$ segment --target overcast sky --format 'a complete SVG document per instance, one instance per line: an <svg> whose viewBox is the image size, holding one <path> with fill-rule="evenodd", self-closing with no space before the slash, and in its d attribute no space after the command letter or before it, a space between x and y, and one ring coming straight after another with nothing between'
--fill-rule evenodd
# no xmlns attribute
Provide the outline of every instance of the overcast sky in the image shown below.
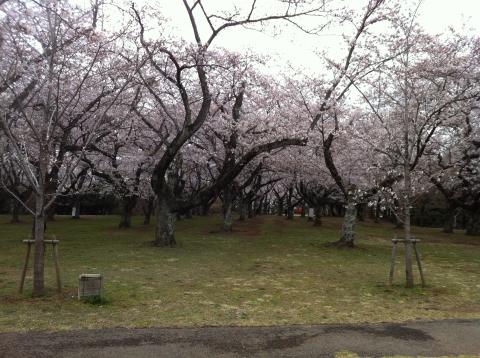
<svg viewBox="0 0 480 358"><path fill-rule="evenodd" d="M279 60L275 63L289 62L295 67L314 67L319 63L318 58L315 54L315 50L323 46L335 46L336 41L335 34L325 34L319 37L305 35L291 29L283 31L281 35L276 36L242 28L236 28L224 32L215 41L215 45L235 51L243 52L247 50L271 56ZM450 26L461 32L475 33L480 34L480 0L423 0L418 13L418 22L430 33L441 33L447 31ZM159 2L162 14L171 21L172 30L189 40L194 39L183 4L181 0L165 0ZM205 7L213 12L219 9L230 7L231 3L245 3L245 0L240 1L226 0L204 0ZM136 0L140 3L148 3L152 0ZM365 0L350 0L365 4ZM268 2L272 0L259 0L258 3Z"/></svg>
<svg viewBox="0 0 480 358"><path fill-rule="evenodd" d="M275 26L281 29L280 35L274 36L272 31L261 32L238 27L222 32L213 44L218 47L224 47L230 50L244 53L248 51L271 57L269 70L275 72L285 68L287 62L296 68L309 72L322 65L316 53L319 49L330 49L335 52L342 40L339 36L339 31L323 31L321 36L306 35L283 23L275 22ZM446 32L450 26L462 33L480 34L480 0L422 0L417 17L418 21L429 33L441 33ZM193 33L182 0L132 0L138 8L146 5L150 5L160 9L161 13L168 21L167 31L173 34L176 38L181 37L188 41L193 41ZM251 0L203 0L204 5L209 13L218 13L224 10L232 10L233 6L246 7L251 4ZM275 12L276 8L270 8L277 0L257 0L260 12L267 7L269 12ZM344 0L351 6L364 6L368 0ZM412 9L418 4L418 0L402 0L402 3L409 4ZM74 0L88 4L92 0ZM129 5L131 0L123 0ZM193 4L193 0L188 1ZM320 4L322 0L317 0Z"/></svg>

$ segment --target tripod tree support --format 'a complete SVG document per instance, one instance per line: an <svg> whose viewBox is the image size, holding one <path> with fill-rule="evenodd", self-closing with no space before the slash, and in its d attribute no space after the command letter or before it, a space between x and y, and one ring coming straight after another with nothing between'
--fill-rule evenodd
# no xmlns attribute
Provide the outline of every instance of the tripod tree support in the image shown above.
<svg viewBox="0 0 480 358"><path fill-rule="evenodd" d="M44 246L48 245L52 245L52 252L54 261L56 276L57 285L57 289L58 293L62 293L62 287L60 273L60 266L58 256L58 248L59 240L54 239L52 240L44 240L43 242ZM27 244L27 252L26 252L24 265L22 271L19 288L18 292L21 294L23 293L24 286L26 274L28 270L29 259L30 259L31 248L35 241L36 240L23 240L23 243Z"/></svg>
<svg viewBox="0 0 480 358"><path fill-rule="evenodd" d="M389 277L389 285L393 285L395 264L397 248L397 243L402 243L407 244L407 240L403 239L400 239L396 237L392 241L393 245L392 250L390 270ZM408 241L412 243L414 249L417 265L420 275L422 286L423 288L426 285L421 262L421 257L416 244L421 241L412 237L412 238Z"/></svg>

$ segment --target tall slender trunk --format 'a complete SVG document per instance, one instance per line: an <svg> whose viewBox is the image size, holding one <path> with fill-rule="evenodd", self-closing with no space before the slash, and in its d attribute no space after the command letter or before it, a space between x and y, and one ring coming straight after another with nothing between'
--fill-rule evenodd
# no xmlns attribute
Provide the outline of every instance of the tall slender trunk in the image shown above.
<svg viewBox="0 0 480 358"><path fill-rule="evenodd" d="M130 196L122 199L122 213L119 225L119 228L123 228L126 229L131 227L131 221L133 210L135 207L137 200L138 199L134 196Z"/></svg>
<svg viewBox="0 0 480 358"><path fill-rule="evenodd" d="M443 232L446 233L452 233L454 232L455 212L455 208L453 205L447 204L446 212L445 214L443 228Z"/></svg>
<svg viewBox="0 0 480 358"><path fill-rule="evenodd" d="M55 210L56 212L55 204L52 204L48 210L47 211L47 220L50 221L55 221Z"/></svg>
<svg viewBox="0 0 480 358"><path fill-rule="evenodd" d="M468 213L468 219L466 225L466 234L469 235L480 235L480 210L476 210L478 211Z"/></svg>
<svg viewBox="0 0 480 358"><path fill-rule="evenodd" d="M287 208L287 220L293 220L294 216L294 208L292 203L293 195L293 187L291 187L288 189L287 200L287 204L286 202Z"/></svg>
<svg viewBox="0 0 480 358"><path fill-rule="evenodd" d="M240 194L239 201L239 219L240 221L244 221L246 217L246 210L245 199L243 195L244 194Z"/></svg>
<svg viewBox="0 0 480 358"><path fill-rule="evenodd" d="M322 225L321 214L321 206L317 206L315 207L314 222L313 226L320 226Z"/></svg>
<svg viewBox="0 0 480 358"><path fill-rule="evenodd" d="M348 201L345 210L342 227L342 234L339 244L349 247L353 247L355 238L355 230L357 215L357 211L356 204L352 201Z"/></svg>
<svg viewBox="0 0 480 358"><path fill-rule="evenodd" d="M380 201L378 198L375 205L374 214L374 221L375 223L379 223L380 213Z"/></svg>
<svg viewBox="0 0 480 358"><path fill-rule="evenodd" d="M11 223L19 223L20 221L19 215L20 209L20 205L16 199L13 199L12 202L12 214Z"/></svg>
<svg viewBox="0 0 480 358"><path fill-rule="evenodd" d="M80 197L77 193L74 197L73 205L72 210L72 219L80 219L80 212L81 202Z"/></svg>
<svg viewBox="0 0 480 358"><path fill-rule="evenodd" d="M283 202L283 198L278 198L277 203L277 214L278 216L282 216L283 215L284 207Z"/></svg>
<svg viewBox="0 0 480 358"><path fill-rule="evenodd" d="M155 197L152 196L147 199L143 206L144 218L143 225L149 225L151 220L151 216L155 207Z"/></svg>
<svg viewBox="0 0 480 358"><path fill-rule="evenodd" d="M164 247L168 246L171 247L176 247L176 242L174 233L175 225L175 213L172 212L171 207L166 199L158 196L157 219L155 237L154 245Z"/></svg>
<svg viewBox="0 0 480 358"><path fill-rule="evenodd" d="M411 218L410 207L411 187L411 183L410 170L409 165L404 165L404 179L405 183L404 190L404 208L403 206L404 214L404 225L405 247L405 262L406 284L406 288L411 288L414 286L413 269L413 249L411 241Z"/></svg>
<svg viewBox="0 0 480 358"><path fill-rule="evenodd" d="M210 205L209 203L204 203L201 208L201 216L207 216L209 215Z"/></svg>
<svg viewBox="0 0 480 358"><path fill-rule="evenodd" d="M254 212L253 207L254 203L252 201L248 200L247 203L247 217L249 218L253 218L254 216Z"/></svg>
<svg viewBox="0 0 480 358"><path fill-rule="evenodd" d="M45 227L44 198L43 192L36 195L35 200L34 234L35 246L33 276L33 296L42 296L44 293L44 253L45 247L44 243Z"/></svg>
<svg viewBox="0 0 480 358"><path fill-rule="evenodd" d="M231 232L233 227L233 215L232 211L233 201L233 195L231 185L227 185L223 192L223 230L229 232Z"/></svg>

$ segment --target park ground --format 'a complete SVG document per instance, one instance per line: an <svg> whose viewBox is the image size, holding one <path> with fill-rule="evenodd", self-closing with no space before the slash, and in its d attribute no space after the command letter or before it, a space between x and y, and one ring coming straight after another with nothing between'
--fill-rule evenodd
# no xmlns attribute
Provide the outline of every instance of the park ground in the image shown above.
<svg viewBox="0 0 480 358"><path fill-rule="evenodd" d="M415 235L422 240L420 246L428 287L403 288L402 251L398 256L395 286L387 285L392 236L402 233L387 223L364 222L359 224L357 248L340 249L323 245L338 238L342 218L325 218L323 227L314 227L303 218L297 217L292 222L278 216L264 216L237 223L233 233L221 233L221 217L211 216L179 221L177 227L178 248L158 248L152 246L154 226L142 226L140 217L136 217L130 230L117 229L118 218L113 216L96 217L86 216L79 220L58 216L56 221L48 223L47 236L58 238L64 291L60 296L55 293L55 278L51 252L47 251L46 271L48 296L44 298L31 298L31 270L27 277L26 290L22 296L16 293L26 248L21 240L28 237L32 225L26 217L21 224L10 224L8 216L0 216L0 332L55 331L120 327L131 328L162 327L237 326L267 326L308 324L349 324L451 319L480 319L480 237L468 237L461 233L445 234L435 228L414 228ZM102 273L105 279L105 301L97 304L79 302L76 297L78 278L80 273Z"/></svg>

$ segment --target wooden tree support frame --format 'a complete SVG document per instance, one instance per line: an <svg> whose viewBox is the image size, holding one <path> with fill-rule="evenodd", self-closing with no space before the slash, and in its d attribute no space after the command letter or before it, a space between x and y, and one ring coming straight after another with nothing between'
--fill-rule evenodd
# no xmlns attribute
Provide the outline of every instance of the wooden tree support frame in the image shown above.
<svg viewBox="0 0 480 358"><path fill-rule="evenodd" d="M60 275L60 268L58 256L58 248L59 240L55 239L51 240L43 240L44 248L46 253L46 245L48 244L52 245L52 251L54 262L56 274L57 288L58 293L62 293L62 287ZM24 264L23 268L18 292L22 295L24 286L26 274L28 269L29 260L31 251L31 247L35 244L35 240L28 239L30 240L23 240L23 243L27 244L27 250Z"/></svg>
<svg viewBox="0 0 480 358"><path fill-rule="evenodd" d="M427 286L426 285L421 262L421 257L416 244L420 242L420 240L413 237L409 240L403 239L398 239L396 236L392 241L393 244L392 251L390 270L389 279L389 285L393 284L394 275L395 263L397 248L397 243L403 243L406 245L408 240L412 244L415 254L417 265L420 275L422 286L423 287Z"/></svg>

